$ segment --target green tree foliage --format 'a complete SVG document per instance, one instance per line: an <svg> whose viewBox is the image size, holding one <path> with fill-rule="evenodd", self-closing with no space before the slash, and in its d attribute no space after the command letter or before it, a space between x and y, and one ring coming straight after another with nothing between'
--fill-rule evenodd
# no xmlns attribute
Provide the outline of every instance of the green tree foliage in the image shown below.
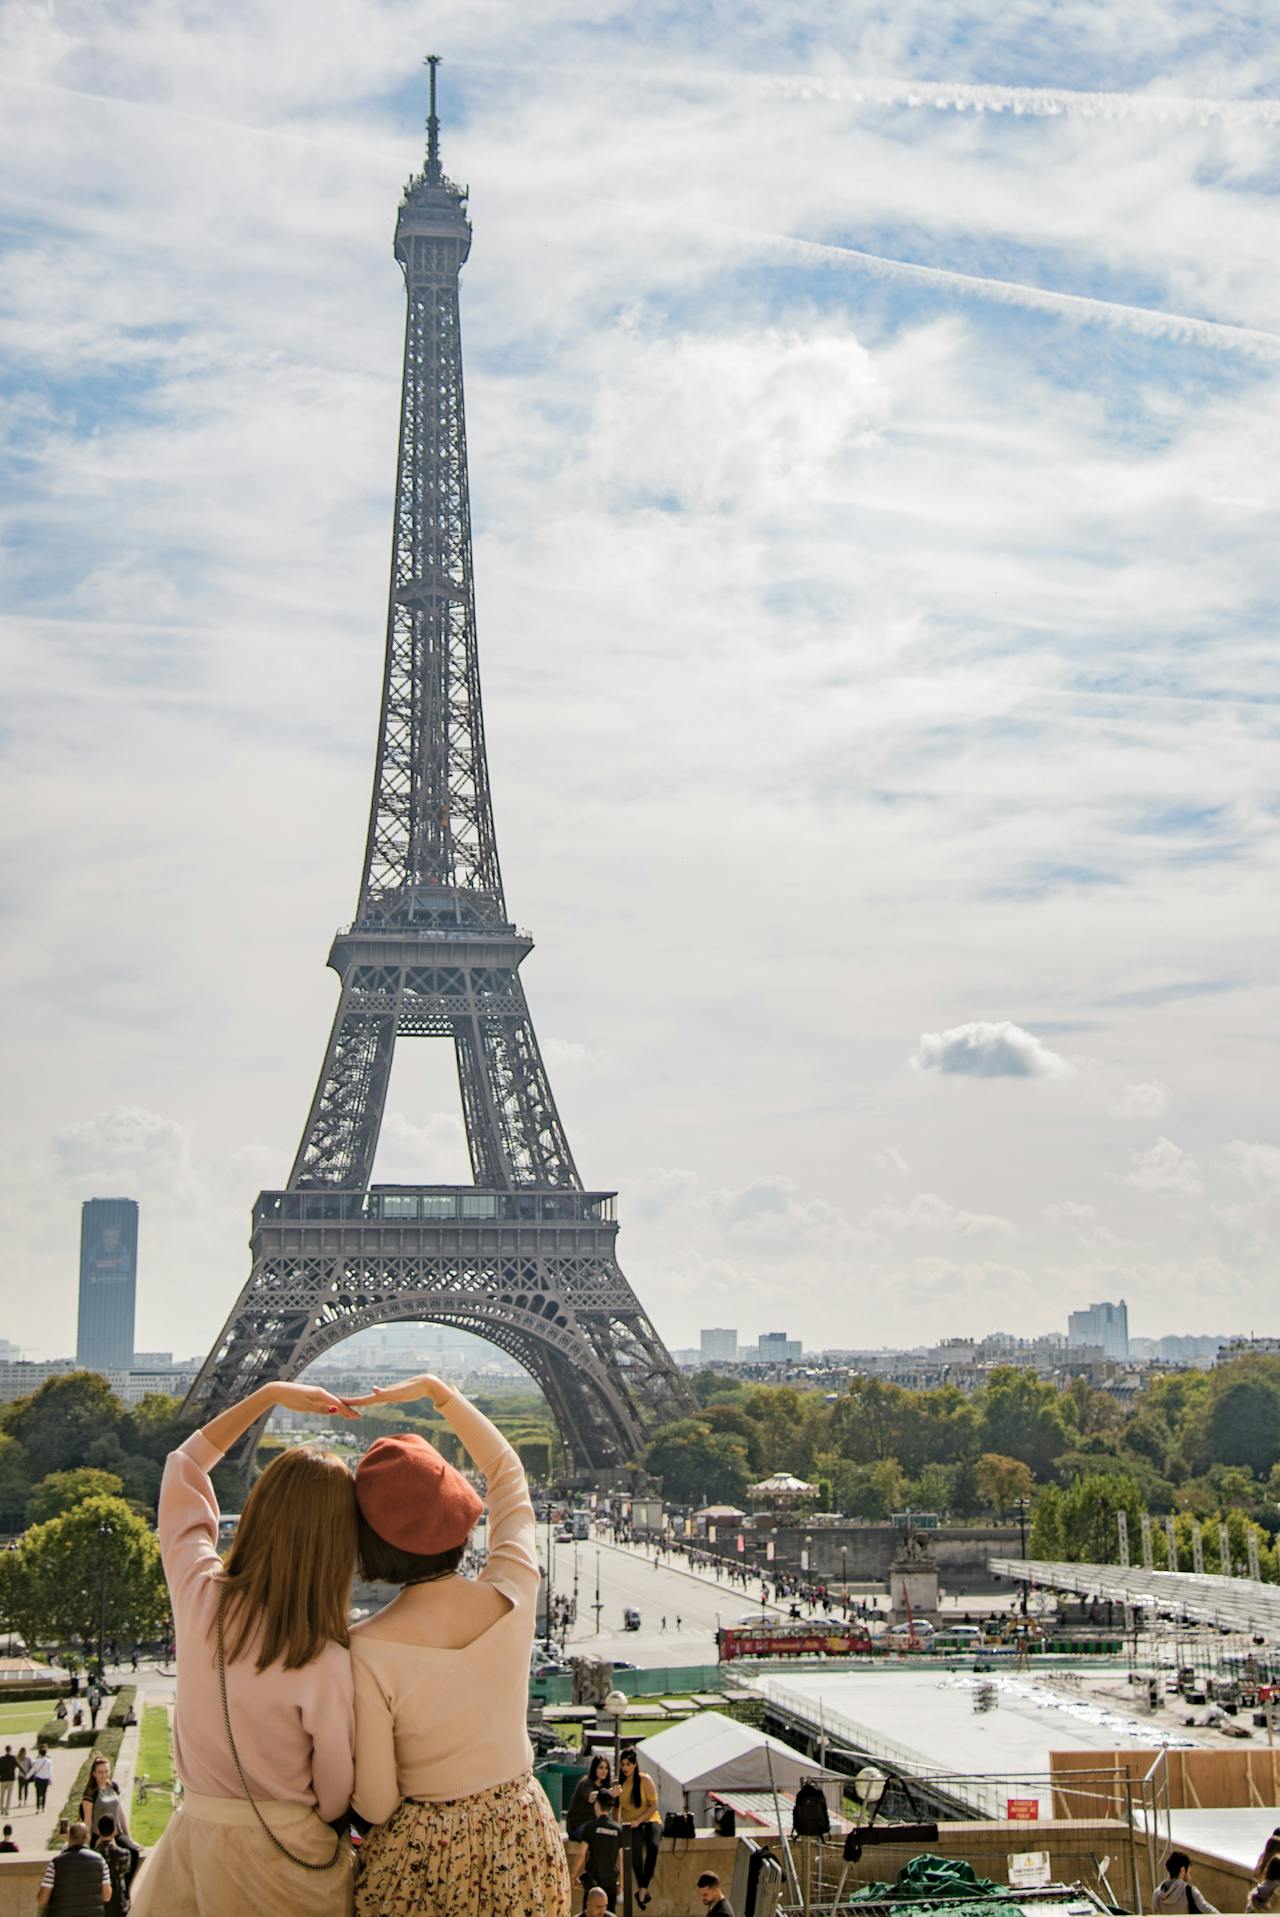
<svg viewBox="0 0 1280 1917"><path fill-rule="evenodd" d="M117 1434L126 1421L125 1409L104 1378L95 1372L80 1371L47 1380L33 1396L7 1407L0 1421L5 1431L23 1445L34 1482L51 1474L94 1462L90 1452L102 1437Z"/></svg>
<svg viewBox="0 0 1280 1917"><path fill-rule="evenodd" d="M1029 1466L1021 1459L985 1452L978 1460L976 1468L978 1488L983 1500L1002 1520L1018 1501L1030 1497L1034 1480Z"/></svg>
<svg viewBox="0 0 1280 1917"><path fill-rule="evenodd" d="M1241 1465L1256 1475L1266 1477L1280 1457L1280 1366L1246 1358L1221 1367L1214 1375L1207 1418L1203 1430L1203 1459L1206 1464Z"/></svg>
<svg viewBox="0 0 1280 1917"><path fill-rule="evenodd" d="M1131 1550L1136 1550L1143 1504L1141 1492L1133 1478L1113 1473L1089 1473L1076 1479L1063 1493L1061 1501L1062 1555L1066 1560L1105 1564L1119 1561L1118 1512L1127 1513Z"/></svg>
<svg viewBox="0 0 1280 1917"><path fill-rule="evenodd" d="M57 1517L29 1529L10 1558L8 1601L12 1619L29 1646L76 1641L88 1649L96 1645L100 1619L105 1614L106 1636L128 1639L154 1635L169 1608L157 1541L148 1524L121 1499L95 1495Z"/></svg>
<svg viewBox="0 0 1280 1917"><path fill-rule="evenodd" d="M1052 1384L1038 1380L1031 1371L997 1366L978 1398L979 1427L983 1451L1023 1460L1037 1477L1048 1477L1058 1456L1068 1448L1073 1434L1064 1400Z"/></svg>
<svg viewBox="0 0 1280 1917"><path fill-rule="evenodd" d="M87 1497L104 1496L120 1498L124 1492L124 1481L114 1474L91 1465L50 1473L33 1488L26 1509L27 1524L40 1524L73 1508Z"/></svg>
<svg viewBox="0 0 1280 1917"><path fill-rule="evenodd" d="M1050 1484L1041 1488L1034 1500L1027 1543L1028 1555L1032 1558L1052 1562L1064 1561L1063 1494L1057 1485Z"/></svg>
<svg viewBox="0 0 1280 1917"><path fill-rule="evenodd" d="M730 1432L718 1432L699 1419L685 1419L663 1427L645 1449L644 1467L662 1480L664 1495L673 1501L689 1504L720 1503L741 1504L751 1477L746 1446L741 1438Z"/></svg>
<svg viewBox="0 0 1280 1917"><path fill-rule="evenodd" d="M16 1438L0 1432L0 1529L13 1532L21 1528L31 1487L29 1468L25 1450Z"/></svg>

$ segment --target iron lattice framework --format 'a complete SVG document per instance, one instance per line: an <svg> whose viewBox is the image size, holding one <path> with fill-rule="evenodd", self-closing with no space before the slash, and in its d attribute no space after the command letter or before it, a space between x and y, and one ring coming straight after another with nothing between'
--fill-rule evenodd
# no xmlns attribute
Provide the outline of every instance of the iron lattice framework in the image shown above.
<svg viewBox="0 0 1280 1917"><path fill-rule="evenodd" d="M394 238L408 296L390 597L376 771L357 917L335 940L328 960L342 982L331 1038L286 1191L261 1193L254 1211L251 1275L186 1403L204 1419L272 1377L291 1377L351 1333L390 1320L427 1320L472 1330L515 1357L541 1385L576 1468L602 1470L633 1459L651 1420L691 1410L687 1389L617 1264L613 1193L584 1193L543 1065L518 970L533 944L507 919L489 791L477 653L459 308L459 274L471 246L465 194L440 169L433 58L426 169L407 184ZM371 1187L370 1180L397 1038L452 1038L475 1186Z"/></svg>

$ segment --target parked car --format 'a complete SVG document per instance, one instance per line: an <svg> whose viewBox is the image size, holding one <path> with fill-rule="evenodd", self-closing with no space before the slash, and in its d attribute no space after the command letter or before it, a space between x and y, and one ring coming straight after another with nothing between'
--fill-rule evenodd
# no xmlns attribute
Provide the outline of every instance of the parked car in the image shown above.
<svg viewBox="0 0 1280 1917"><path fill-rule="evenodd" d="M624 1612L624 1629L628 1631L638 1631L641 1626L641 1616L639 1610L633 1607L625 1607Z"/></svg>

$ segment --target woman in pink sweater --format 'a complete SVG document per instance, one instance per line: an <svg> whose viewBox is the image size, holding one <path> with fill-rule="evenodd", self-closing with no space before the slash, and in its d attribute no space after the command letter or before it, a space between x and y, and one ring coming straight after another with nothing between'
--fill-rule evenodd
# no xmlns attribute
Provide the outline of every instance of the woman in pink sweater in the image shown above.
<svg viewBox="0 0 1280 1917"><path fill-rule="evenodd" d="M225 1567L217 1552L219 1507L208 1473L240 1437L275 1406L318 1414L358 1415L326 1390L273 1382L216 1418L168 1457L159 1502L159 1537L173 1613L178 1668L173 1730L175 1764L186 1793L132 1892L133 1917L337 1917L348 1917L352 1904L352 1851L328 1825L348 1812L352 1790L354 1718L346 1617L356 1552L356 1512L352 1475L343 1459L302 1446L287 1451L264 1471L250 1492Z"/></svg>
<svg viewBox="0 0 1280 1917"><path fill-rule="evenodd" d="M532 1754L526 1726L529 1669L539 1582L534 1516L523 1467L509 1443L473 1405L435 1377L425 1376L352 1403L430 1398L488 1483L488 1558L477 1580L460 1576L461 1560L484 1504L466 1479L418 1434L378 1439L356 1471L361 1563L366 1577L400 1584L399 1596L352 1633L357 1732L354 1809L377 1826L362 1845L356 1900L358 1917L570 1917L570 1887L563 1842L545 1794L532 1776Z"/></svg>

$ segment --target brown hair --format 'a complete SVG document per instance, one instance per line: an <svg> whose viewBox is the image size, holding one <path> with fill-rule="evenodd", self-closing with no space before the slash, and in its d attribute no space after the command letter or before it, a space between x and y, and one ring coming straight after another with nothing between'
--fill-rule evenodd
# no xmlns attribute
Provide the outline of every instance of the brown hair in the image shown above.
<svg viewBox="0 0 1280 1917"><path fill-rule="evenodd" d="M354 1482L344 1459L300 1445L279 1456L261 1475L250 1491L223 1574L227 1618L226 1653L229 1662L242 1657L261 1628L255 1666L260 1672L279 1659L288 1670L313 1662L329 1642L348 1645L347 1612L356 1552L356 1514Z"/></svg>
<svg viewBox="0 0 1280 1917"><path fill-rule="evenodd" d="M415 1579L423 1581L455 1572L465 1555L467 1541L437 1553L416 1553L391 1544L374 1530L357 1506L358 1559L363 1577L368 1581L403 1584Z"/></svg>

